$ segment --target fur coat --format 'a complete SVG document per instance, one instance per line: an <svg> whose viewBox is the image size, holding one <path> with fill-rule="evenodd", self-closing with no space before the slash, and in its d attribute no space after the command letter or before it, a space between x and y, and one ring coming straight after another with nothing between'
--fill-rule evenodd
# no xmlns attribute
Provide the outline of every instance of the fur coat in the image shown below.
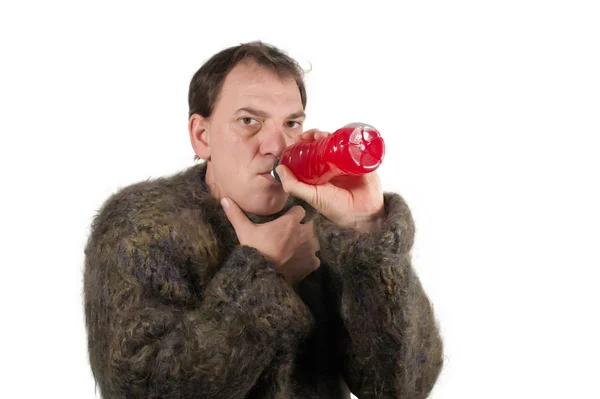
<svg viewBox="0 0 600 399"><path fill-rule="evenodd" d="M443 365L443 346L432 307L411 264L410 252L414 238L414 223L409 209L399 194L384 192L386 219L381 230L365 233L338 227L301 200L291 196L281 213L265 217L247 215L255 224L273 220L298 203L308 211L303 222L313 218L320 243L320 268L292 287L255 248L240 245L233 228L219 202L210 195L203 181L206 165L196 165L171 176L144 181L123 188L107 199L94 217L85 250L84 300L89 356L92 372L103 398L203 398L220 399L243 398L350 398L349 389L359 398L391 398L414 399L428 397Z"/></svg>

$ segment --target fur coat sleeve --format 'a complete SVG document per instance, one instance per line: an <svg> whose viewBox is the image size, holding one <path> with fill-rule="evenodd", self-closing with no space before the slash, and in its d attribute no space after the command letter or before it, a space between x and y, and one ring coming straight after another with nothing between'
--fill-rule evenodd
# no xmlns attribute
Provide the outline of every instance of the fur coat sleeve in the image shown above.
<svg viewBox="0 0 600 399"><path fill-rule="evenodd" d="M375 398L397 398L408 399L427 398L443 366L443 347L432 307L411 264L410 251L413 245L415 229L411 212L401 196L394 193L384 193L386 216L384 224L378 231L363 233L337 226L321 215L317 215L316 224L321 247L320 256L332 271L338 310L342 324L339 329L339 349L344 377L351 391L360 399Z"/></svg>
<svg viewBox="0 0 600 399"><path fill-rule="evenodd" d="M189 183L146 183L126 188L107 200L94 219L85 252L84 297L90 364L103 398L143 397L148 398L196 397L218 399L245 398L275 358L289 356L309 332L314 321L307 307L267 260L255 248L231 245L228 251L219 251L223 243L233 241L214 232L203 210L189 207L190 201L172 194L187 190ZM279 370L282 375L290 370Z"/></svg>

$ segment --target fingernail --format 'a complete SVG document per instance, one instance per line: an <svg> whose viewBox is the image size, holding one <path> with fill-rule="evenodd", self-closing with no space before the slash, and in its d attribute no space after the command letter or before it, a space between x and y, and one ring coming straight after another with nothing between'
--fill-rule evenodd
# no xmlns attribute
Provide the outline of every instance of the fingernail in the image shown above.
<svg viewBox="0 0 600 399"><path fill-rule="evenodd" d="M224 199L221 199L221 203L224 208L227 209L229 207L229 203L227 199L226 198L222 198Z"/></svg>

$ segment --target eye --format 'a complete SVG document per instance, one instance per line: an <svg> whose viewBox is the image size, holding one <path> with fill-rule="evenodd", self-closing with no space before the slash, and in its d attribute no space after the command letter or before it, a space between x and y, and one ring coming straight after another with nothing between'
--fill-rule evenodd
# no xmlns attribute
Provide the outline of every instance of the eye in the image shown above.
<svg viewBox="0 0 600 399"><path fill-rule="evenodd" d="M256 119L249 117L244 117L240 119L244 125L251 126L256 123L251 123L254 122L258 123L258 121Z"/></svg>
<svg viewBox="0 0 600 399"><path fill-rule="evenodd" d="M289 121L285 123L287 124L287 126L291 128L296 128L302 126L302 124L300 122L296 121Z"/></svg>

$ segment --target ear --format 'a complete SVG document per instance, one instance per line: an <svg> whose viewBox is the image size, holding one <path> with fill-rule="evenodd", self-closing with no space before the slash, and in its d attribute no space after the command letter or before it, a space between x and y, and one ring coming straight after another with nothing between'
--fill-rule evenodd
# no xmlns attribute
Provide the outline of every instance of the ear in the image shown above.
<svg viewBox="0 0 600 399"><path fill-rule="evenodd" d="M188 126L191 144L197 156L205 160L210 160L210 143L209 134L207 128L209 127L209 123L208 119L198 114L192 114L189 119Z"/></svg>

